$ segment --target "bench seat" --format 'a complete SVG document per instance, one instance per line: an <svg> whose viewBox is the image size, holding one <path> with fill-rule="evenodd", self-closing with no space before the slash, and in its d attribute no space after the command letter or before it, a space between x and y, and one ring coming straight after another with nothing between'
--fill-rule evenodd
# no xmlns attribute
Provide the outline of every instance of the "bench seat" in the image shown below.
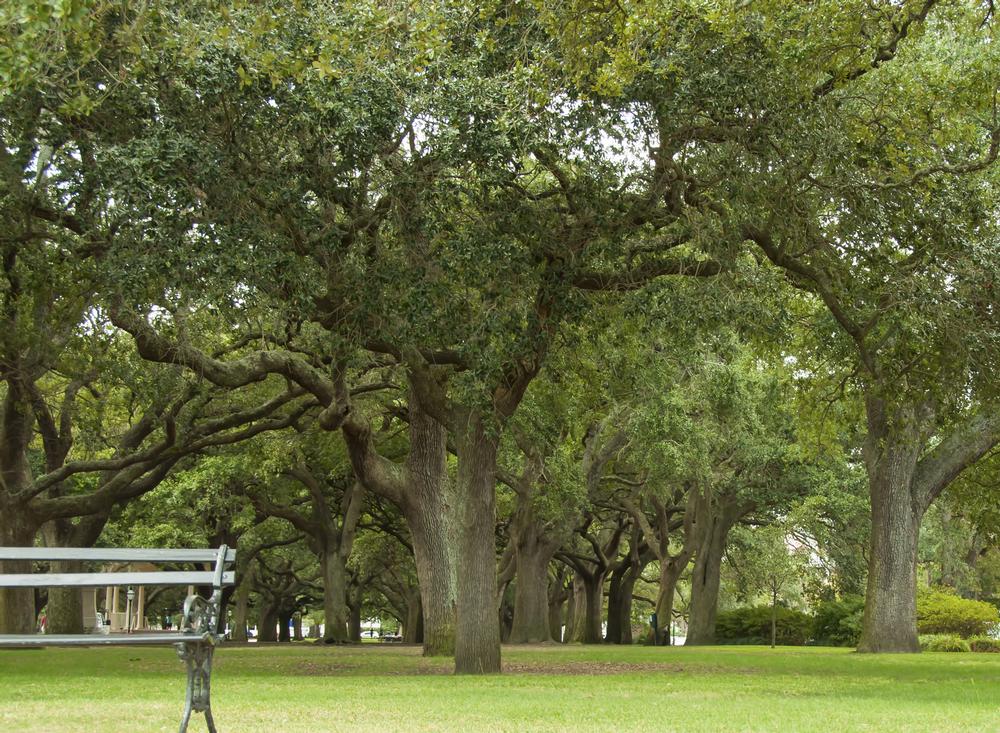
<svg viewBox="0 0 1000 733"><path fill-rule="evenodd" d="M195 634L169 631L160 633L152 632L125 634L106 634L67 635L51 634L19 635L0 635L0 648L15 648L56 646L65 647L159 645L194 642L210 642L210 634Z"/></svg>
<svg viewBox="0 0 1000 733"><path fill-rule="evenodd" d="M208 599L196 594L187 595L179 629L174 631L103 634L0 634L0 649L19 649L53 647L140 646L173 645L187 669L187 686L180 733L186 733L192 712L203 712L209 733L216 733L210 698L212 660L215 646L223 639L218 630L221 620L223 587L235 585L234 573L227 568L235 562L235 551L224 545L216 549L72 548L18 547L0 547L0 560L6 572L0 572L0 588L24 589L35 588L91 588L133 586L210 586L213 594ZM51 563L60 561L105 564L213 564L215 569L189 571L163 570L147 572L118 571L53 573L37 572L33 563Z"/></svg>

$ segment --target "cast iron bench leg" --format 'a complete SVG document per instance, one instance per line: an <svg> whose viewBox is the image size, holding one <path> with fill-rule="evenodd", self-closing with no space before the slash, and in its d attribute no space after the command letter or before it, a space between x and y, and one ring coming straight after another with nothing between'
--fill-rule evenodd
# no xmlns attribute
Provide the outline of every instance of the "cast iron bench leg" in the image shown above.
<svg viewBox="0 0 1000 733"><path fill-rule="evenodd" d="M178 656L187 664L187 685L185 705L179 733L186 733L192 711L204 712L207 726L210 733L217 733L212 715L210 696L211 669L214 650L214 646L210 643L196 642L198 643L185 642L177 645Z"/></svg>

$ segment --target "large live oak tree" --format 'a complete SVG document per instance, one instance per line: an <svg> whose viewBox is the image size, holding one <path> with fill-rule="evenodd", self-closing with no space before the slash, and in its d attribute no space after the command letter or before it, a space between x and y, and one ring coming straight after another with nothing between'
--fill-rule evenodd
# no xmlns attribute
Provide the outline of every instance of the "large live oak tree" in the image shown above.
<svg viewBox="0 0 1000 733"><path fill-rule="evenodd" d="M168 198L185 199L197 231L180 229L178 241L160 240L167 252L186 252L192 238L211 247L229 246L227 261L261 264L274 278L238 265L239 278L227 287L245 286L255 298L288 312L292 329L302 326L309 348L273 332L261 335L272 347L224 361L181 339L166 337L127 304L112 309L116 324L132 333L144 358L185 365L219 386L236 389L277 372L312 393L321 404L320 424L356 437L365 431L349 398L350 365L359 349L384 355L405 367L422 410L451 434L457 455L457 591L456 666L459 671L486 672L499 670L499 640L490 600L496 596L493 537L496 456L504 423L513 415L566 317L585 306L584 291L637 289L658 276L718 273L718 264L697 258L684 246L693 236L676 205L662 154L638 186L622 186L616 167L588 137L594 123L588 111L567 134L562 114L547 101L533 115L523 116L524 103L545 92L541 77L526 78L499 60L514 47L476 54L456 43L462 54L436 56L419 78L411 73L413 47L404 45L402 58L373 40L370 59L326 59L353 80L347 87L329 84L321 64L298 75L258 49L244 49L243 60L210 44L195 66L161 87L159 109L170 124L157 133L161 146L173 141L183 150L212 150L212 156L175 154L166 180L159 182ZM497 16L460 13L461 18L431 16L431 20L463 39L496 29ZM652 234L673 224L676 231L649 248L632 249L627 237L641 230ZM329 18L306 14L288 23L308 35L330 30ZM291 54L301 39L274 31L272 46ZM173 285L202 303L206 294L183 280ZM582 143L594 153L594 162L577 161L571 153ZM146 304L161 299L147 292L124 298ZM401 76L397 87L385 84L386 68ZM270 75L292 73L289 83L275 86ZM120 236L120 253L132 252L135 244Z"/></svg>

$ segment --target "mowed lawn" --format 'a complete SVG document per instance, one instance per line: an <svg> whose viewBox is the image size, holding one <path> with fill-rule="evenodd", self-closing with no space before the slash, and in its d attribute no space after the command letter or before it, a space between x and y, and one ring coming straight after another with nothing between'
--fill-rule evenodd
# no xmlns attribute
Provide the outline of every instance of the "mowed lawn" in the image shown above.
<svg viewBox="0 0 1000 733"><path fill-rule="evenodd" d="M447 660L424 660L417 648L368 645L344 648L302 645L223 647L217 652L212 705L220 732L424 731L1000 731L1000 654L940 654L868 656L837 649L732 647L682 648L552 646L504 649L505 675L482 677L455 677ZM176 731L183 700L183 665L171 649L0 650L0 731L51 733L58 731ZM190 730L205 731L203 719L196 715Z"/></svg>

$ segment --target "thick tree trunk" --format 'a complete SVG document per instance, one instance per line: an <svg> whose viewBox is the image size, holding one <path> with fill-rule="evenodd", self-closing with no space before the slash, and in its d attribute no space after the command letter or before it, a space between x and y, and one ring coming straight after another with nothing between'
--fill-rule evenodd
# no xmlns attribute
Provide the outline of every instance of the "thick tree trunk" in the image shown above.
<svg viewBox="0 0 1000 733"><path fill-rule="evenodd" d="M278 641L281 642L286 643L291 641L291 635L290 630L292 619L292 613L288 612L281 612L278 616Z"/></svg>
<svg viewBox="0 0 1000 733"><path fill-rule="evenodd" d="M918 537L923 510L913 498L913 482L918 454L916 446L905 449L886 449L878 459L869 463L869 476L872 511L872 527L867 590L862 633L858 650L864 652L919 652L916 628L916 578Z"/></svg>
<svg viewBox="0 0 1000 733"><path fill-rule="evenodd" d="M602 626L603 616L603 591L604 579L603 575L583 576L585 611L583 632L581 640L583 644L595 644L603 642Z"/></svg>
<svg viewBox="0 0 1000 733"><path fill-rule="evenodd" d="M567 626L565 638L566 642L582 642L585 633L586 623L586 594L584 581L582 575L578 572L574 572L567 611Z"/></svg>
<svg viewBox="0 0 1000 733"><path fill-rule="evenodd" d="M508 643L513 623L513 615L514 613L512 597L506 593L501 599L498 610L498 620L500 631L501 643Z"/></svg>
<svg viewBox="0 0 1000 733"><path fill-rule="evenodd" d="M46 606L47 633L56 634L84 634L83 618L82 590L78 588L70 588L54 587L48 589L48 598ZM82 573L83 567L79 561L51 562L51 571L58 573Z"/></svg>
<svg viewBox="0 0 1000 733"><path fill-rule="evenodd" d="M362 630L361 625L361 602L349 606L349 639L351 643L360 643Z"/></svg>
<svg viewBox="0 0 1000 733"><path fill-rule="evenodd" d="M610 643L633 644L632 619L633 595L635 584L653 555L650 551L639 549L639 536L637 531L633 536L630 549L625 561L615 567L611 574L608 598L608 615L606 641Z"/></svg>
<svg viewBox="0 0 1000 733"><path fill-rule="evenodd" d="M705 528L697 549L692 577L692 584L686 645L707 645L715 643L715 632L721 569L721 564L731 523L721 518L713 518Z"/></svg>
<svg viewBox="0 0 1000 733"><path fill-rule="evenodd" d="M422 626L423 612L420 592L417 588L408 595L406 607L406 617L403 627L403 642L409 644L415 644L420 642L420 637L423 631Z"/></svg>
<svg viewBox="0 0 1000 733"><path fill-rule="evenodd" d="M234 607L234 617L231 637L234 642L248 642L247 626L249 605L249 600L251 588L251 576L249 571L241 580L237 590Z"/></svg>
<svg viewBox="0 0 1000 733"><path fill-rule="evenodd" d="M423 409L418 390L411 388L409 402L409 424L410 448L405 461L405 472L377 454L369 425L361 423L345 425L344 434L357 477L371 490L399 505L410 531L415 563L423 601L424 654L428 656L453 656L455 649L456 620L457 508L447 467L447 429Z"/></svg>
<svg viewBox="0 0 1000 733"><path fill-rule="evenodd" d="M75 524L67 519L58 519L47 522L42 526L41 533L47 547L92 547L99 537L111 513L102 513L83 517ZM46 610L48 634L79 634L84 633L82 590L78 588L57 588L48 588ZM59 573L78 573L84 570L83 563L77 561L51 562L51 571Z"/></svg>
<svg viewBox="0 0 1000 733"><path fill-rule="evenodd" d="M295 614L292 619L293 629L293 641L303 641L304 638L302 630L302 619L301 614Z"/></svg>
<svg viewBox="0 0 1000 733"><path fill-rule="evenodd" d="M510 643L540 643L552 641L552 636L549 624L548 583L548 558L544 557L523 558L519 556L516 561L518 567L514 590L515 594L512 626L509 639Z"/></svg>
<svg viewBox="0 0 1000 733"><path fill-rule="evenodd" d="M525 517L523 521L529 525L520 527L514 538L516 573L515 580L513 620L509 639L509 643L540 643L552 641L552 635L549 620L548 588L549 582L548 568L557 547L552 541L545 541L532 517Z"/></svg>
<svg viewBox="0 0 1000 733"><path fill-rule="evenodd" d="M414 643L423 645L425 636L424 617L422 610L422 602L421 605L421 613L416 616L416 628L414 634Z"/></svg>
<svg viewBox="0 0 1000 733"><path fill-rule="evenodd" d="M348 622L348 613L346 601L347 583L347 575L344 561L338 549L328 548L323 551L321 559L321 567L323 575L324 605L325 620L324 643L345 643L349 640L347 628Z"/></svg>
<svg viewBox="0 0 1000 733"><path fill-rule="evenodd" d="M872 509L872 526L867 593L859 652L918 652L915 609L917 549L920 525L927 508L961 472L984 456L1000 442L1000 414L989 410L973 413L942 433L935 421L934 406L931 402L899 403L899 385L876 384L866 396L866 412L868 427L864 450ZM928 441L931 436L938 438L928 450ZM880 394L893 395L886 400Z"/></svg>
<svg viewBox="0 0 1000 733"><path fill-rule="evenodd" d="M456 562L451 551L451 539L448 519L453 509L445 502L444 486L439 482L436 488L427 483L413 481L414 496L405 502L403 511L411 536L423 611L423 652L425 656L451 656L455 650L456 615L455 578Z"/></svg>
<svg viewBox="0 0 1000 733"><path fill-rule="evenodd" d="M47 633L58 634L80 634L84 632L83 623L82 592L80 588L66 588L55 587L47 589L46 615ZM66 520L57 520L44 524L41 531L45 545L49 547L61 547L70 545L71 524ZM50 563L50 572L61 573L81 573L84 565L76 560Z"/></svg>
<svg viewBox="0 0 1000 733"><path fill-rule="evenodd" d="M609 577L608 588L608 602L607 625L604 641L608 643L619 644L623 643L624 628L628 626L630 630L630 622L623 619L625 596L625 582L628 571L627 565L614 569ZM627 590L631 594L631 587Z"/></svg>
<svg viewBox="0 0 1000 733"><path fill-rule="evenodd" d="M500 633L496 612L497 593L495 533L495 480L497 449L497 436L488 435L481 419L473 413L458 438L458 486L461 508L457 588L457 615L455 668L457 673L476 674L501 672Z"/></svg>
<svg viewBox="0 0 1000 733"><path fill-rule="evenodd" d="M656 645L665 645L670 644L673 613L673 607L677 584L681 575L686 567L689 557L674 557L667 561L662 561L660 566L659 583L655 612L657 620Z"/></svg>
<svg viewBox="0 0 1000 733"><path fill-rule="evenodd" d="M549 629L553 640L560 643L563 641L563 626L565 622L566 600L560 596L556 598L550 598L548 606Z"/></svg>
<svg viewBox="0 0 1000 733"><path fill-rule="evenodd" d="M447 430L423 410L419 399L411 391L410 408L410 451L406 460L408 487L403 510L411 535L423 610L422 627L423 652L425 656L452 656L455 651L456 617L456 523L453 490L447 468Z"/></svg>
<svg viewBox="0 0 1000 733"><path fill-rule="evenodd" d="M216 631L220 634L224 634L226 630L230 607L235 593L235 588L231 586L222 589L219 606L219 614Z"/></svg>
<svg viewBox="0 0 1000 733"><path fill-rule="evenodd" d="M620 644L630 644L634 643L632 624L633 594L635 585L641 573L641 567L637 570L631 570L625 574L621 587L621 597L619 610L621 630Z"/></svg>
<svg viewBox="0 0 1000 733"><path fill-rule="evenodd" d="M32 589L0 588L0 634L21 634L32 633L35 629L35 612L34 593ZM12 511L10 507L0 505L0 546L30 546L34 544L37 526ZM31 563L21 561L0 561L0 572L11 573L31 572Z"/></svg>
<svg viewBox="0 0 1000 733"><path fill-rule="evenodd" d="M275 608L270 605L265 605L260 609L260 613L258 621L258 642L277 642L277 613Z"/></svg>

